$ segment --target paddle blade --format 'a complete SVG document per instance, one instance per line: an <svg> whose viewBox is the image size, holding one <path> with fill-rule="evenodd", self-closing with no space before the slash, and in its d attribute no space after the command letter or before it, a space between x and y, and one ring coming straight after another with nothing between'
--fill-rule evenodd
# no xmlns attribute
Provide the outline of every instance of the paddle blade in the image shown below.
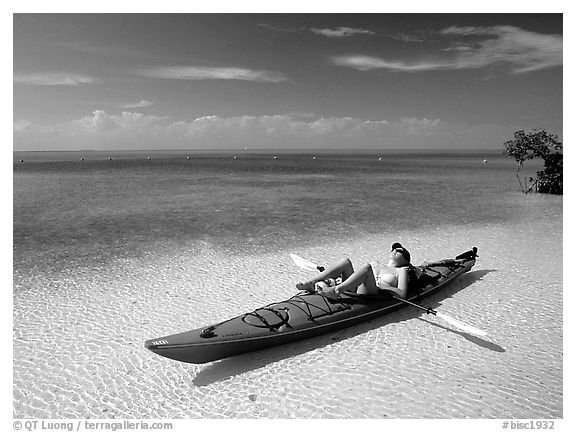
<svg viewBox="0 0 576 432"><path fill-rule="evenodd" d="M291 253L289 255L293 262L299 267L305 270L316 271L317 269L317 265L297 255Z"/></svg>
<svg viewBox="0 0 576 432"><path fill-rule="evenodd" d="M486 336L487 332L476 328L466 323L460 321L454 318L448 316L439 312L436 312L436 316L442 319L448 323L461 330L467 333L477 336Z"/></svg>

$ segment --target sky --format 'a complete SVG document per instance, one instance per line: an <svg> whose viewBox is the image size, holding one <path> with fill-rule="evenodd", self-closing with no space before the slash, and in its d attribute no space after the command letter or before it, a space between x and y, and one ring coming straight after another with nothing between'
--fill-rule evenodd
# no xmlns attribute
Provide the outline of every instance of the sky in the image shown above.
<svg viewBox="0 0 576 432"><path fill-rule="evenodd" d="M314 14L310 13L290 14L41 14L13 14L13 150L332 149L500 149L516 130L542 128L562 138L563 76L563 14L498 14L478 13L456 14Z"/></svg>

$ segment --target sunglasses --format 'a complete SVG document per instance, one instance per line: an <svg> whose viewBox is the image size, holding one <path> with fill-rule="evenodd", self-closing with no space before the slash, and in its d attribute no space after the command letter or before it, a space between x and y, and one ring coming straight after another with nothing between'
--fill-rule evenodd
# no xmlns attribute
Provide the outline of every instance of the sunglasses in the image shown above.
<svg viewBox="0 0 576 432"><path fill-rule="evenodd" d="M393 252L399 253L407 260L409 260L407 251L403 248L393 248L392 251Z"/></svg>

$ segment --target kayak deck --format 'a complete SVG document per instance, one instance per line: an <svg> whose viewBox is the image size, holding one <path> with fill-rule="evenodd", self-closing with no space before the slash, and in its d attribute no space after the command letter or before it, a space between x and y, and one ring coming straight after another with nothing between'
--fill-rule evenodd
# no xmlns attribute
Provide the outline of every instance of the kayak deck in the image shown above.
<svg viewBox="0 0 576 432"><path fill-rule="evenodd" d="M388 294L373 296L345 293L337 300L332 300L318 294L300 293L286 300L270 304L222 322L180 333L153 339L146 341L145 347L159 355L172 359L189 363L205 363L260 349L287 343L319 335L356 324L394 311L406 305ZM431 282L418 293L408 296L408 300L416 302L441 290L462 274L470 270L475 263L473 258L458 262L451 260L445 260L426 267L422 267L421 271L428 275Z"/></svg>

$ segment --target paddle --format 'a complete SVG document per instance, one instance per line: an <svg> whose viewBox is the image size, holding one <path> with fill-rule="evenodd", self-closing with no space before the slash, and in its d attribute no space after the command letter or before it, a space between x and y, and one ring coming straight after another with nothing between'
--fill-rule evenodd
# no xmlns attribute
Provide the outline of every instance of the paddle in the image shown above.
<svg viewBox="0 0 576 432"><path fill-rule="evenodd" d="M394 295L394 298L407 304L425 311L429 314L432 314L459 329L470 334L478 336L484 336L488 333L447 315L439 312L429 307L427 308L414 303ZM289 254L290 257L295 264L299 267L306 270L316 270L323 271L324 267L317 265L306 259L294 254Z"/></svg>
<svg viewBox="0 0 576 432"><path fill-rule="evenodd" d="M293 254L289 254L290 257L295 264L299 267L306 270L313 270L311 271L317 270L321 272L324 271L325 268L321 266L317 266L317 265L297 255Z"/></svg>

